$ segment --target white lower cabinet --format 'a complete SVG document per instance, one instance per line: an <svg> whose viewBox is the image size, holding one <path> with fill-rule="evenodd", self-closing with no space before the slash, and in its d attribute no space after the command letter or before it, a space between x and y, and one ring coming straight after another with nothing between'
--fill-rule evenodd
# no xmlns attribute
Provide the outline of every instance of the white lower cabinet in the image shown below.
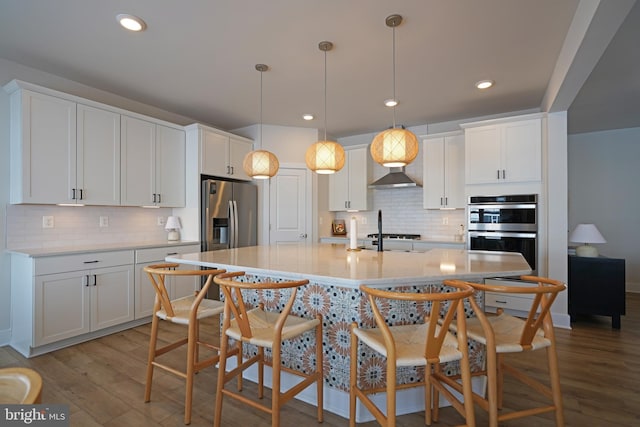
<svg viewBox="0 0 640 427"><path fill-rule="evenodd" d="M134 292L133 265L128 265L37 276L35 284L35 302L36 318L34 346L39 346L127 322L134 319L133 304Z"/></svg>
<svg viewBox="0 0 640 427"><path fill-rule="evenodd" d="M156 264L164 263L165 257L172 255L197 252L200 252L200 245L188 245L186 246L180 246L156 248L140 249L136 250L135 257L136 262L135 265L136 276L135 285L135 318L140 319L152 315L155 298L155 291L147 275L144 271L145 267ZM197 278L189 277L174 277L166 285L172 299L190 295L200 288L200 283ZM195 267L186 265L179 267L187 269Z"/></svg>
<svg viewBox="0 0 640 427"><path fill-rule="evenodd" d="M102 330L126 323L134 320L134 250L121 250L102 252L88 252L80 254L33 257L21 254L11 254L11 283L12 329L11 346L28 357L88 339L82 336L98 336Z"/></svg>

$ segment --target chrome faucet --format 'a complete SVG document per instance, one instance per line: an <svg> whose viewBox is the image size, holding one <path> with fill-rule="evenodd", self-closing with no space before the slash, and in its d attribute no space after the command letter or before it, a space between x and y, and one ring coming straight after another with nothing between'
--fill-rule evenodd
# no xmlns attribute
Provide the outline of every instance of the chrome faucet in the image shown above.
<svg viewBox="0 0 640 427"><path fill-rule="evenodd" d="M382 224L382 213L380 209L378 212L378 232L377 247L377 251L383 251L383 245Z"/></svg>

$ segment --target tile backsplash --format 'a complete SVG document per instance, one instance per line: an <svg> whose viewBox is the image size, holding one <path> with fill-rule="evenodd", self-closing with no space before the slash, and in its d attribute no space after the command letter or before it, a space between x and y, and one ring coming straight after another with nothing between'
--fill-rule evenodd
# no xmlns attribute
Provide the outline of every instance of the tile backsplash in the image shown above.
<svg viewBox="0 0 640 427"><path fill-rule="evenodd" d="M351 217L356 217L358 226L358 237L364 237L368 234L377 232L377 220L378 210L382 210L382 225L383 233L419 234L424 238L435 238L452 239L460 232L460 226L464 225L466 231L465 209L453 210L424 210L423 205L423 189L419 187L414 188L380 189L372 191L372 210L364 212L336 212L335 219L344 219L348 229ZM320 232L321 235L331 235L329 224L327 232Z"/></svg>
<svg viewBox="0 0 640 427"><path fill-rule="evenodd" d="M136 207L107 207L95 206L69 207L42 205L8 205L6 213L6 248L11 249L27 249L116 243L121 242L143 242L164 240L168 237L163 225L158 225L158 216L166 221L172 210L168 208L151 209ZM43 228L43 218L45 217L53 217L53 228ZM106 217L107 227L100 227L100 217Z"/></svg>

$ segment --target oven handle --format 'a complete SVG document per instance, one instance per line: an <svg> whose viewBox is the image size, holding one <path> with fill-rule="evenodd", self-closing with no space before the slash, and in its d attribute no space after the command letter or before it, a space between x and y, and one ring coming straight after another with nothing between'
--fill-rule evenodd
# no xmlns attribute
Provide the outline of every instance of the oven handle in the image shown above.
<svg viewBox="0 0 640 427"><path fill-rule="evenodd" d="M509 232L480 232L470 231L468 234L470 239L477 237L484 237L489 239L493 239L497 240L505 237L522 238L527 238L536 239L536 233L531 233Z"/></svg>
<svg viewBox="0 0 640 427"><path fill-rule="evenodd" d="M489 209L493 210L498 209L536 209L538 204L527 203L517 204L519 203L507 204L488 204L484 203L476 204L471 203L468 205L470 209Z"/></svg>

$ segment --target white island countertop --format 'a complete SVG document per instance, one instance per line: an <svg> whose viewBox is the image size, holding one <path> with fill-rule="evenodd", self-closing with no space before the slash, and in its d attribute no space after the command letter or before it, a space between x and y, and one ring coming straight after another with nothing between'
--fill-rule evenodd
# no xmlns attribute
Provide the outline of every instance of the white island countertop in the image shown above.
<svg viewBox="0 0 640 427"><path fill-rule="evenodd" d="M317 245L289 244L266 246L257 246L169 256L165 261L209 267L222 268L232 271L244 271L251 274L272 274L277 277L287 279L308 279L315 282L348 287L357 287L363 283L370 285L393 285L432 282L453 278L464 279L516 276L531 273L531 269L520 253L473 251L461 249L433 249L423 253L385 251L379 252L371 250L347 251L343 245L322 243Z"/></svg>

